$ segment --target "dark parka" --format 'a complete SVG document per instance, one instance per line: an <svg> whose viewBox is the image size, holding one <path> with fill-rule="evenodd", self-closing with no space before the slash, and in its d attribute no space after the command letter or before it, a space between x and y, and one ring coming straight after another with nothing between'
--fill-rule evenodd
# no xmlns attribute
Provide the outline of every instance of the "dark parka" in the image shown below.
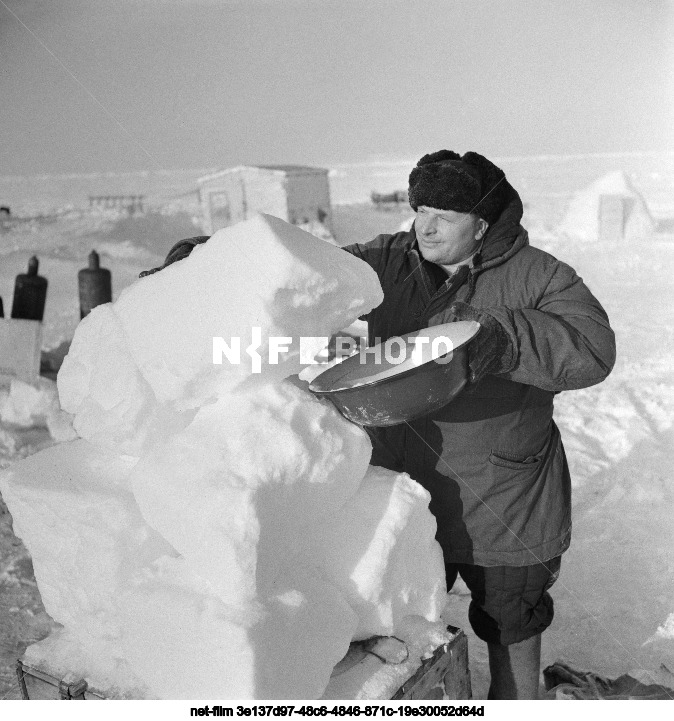
<svg viewBox="0 0 674 721"><path fill-rule="evenodd" d="M512 371L467 386L455 400L437 412L410 423L369 431L374 445L372 464L407 472L432 494L430 507L438 522L437 535L447 562L515 566L528 565L553 558L569 548L571 528L571 493L569 472L558 428L553 421L553 402L556 392L587 387L602 381L609 374L615 359L615 340L605 311L571 267L529 244L527 234L520 224L523 204L514 192L509 203L488 232L481 252L470 269L465 267L451 278L420 256L414 231L379 236L369 243L348 246L344 249L368 263L377 273L384 292L384 302L367 315L370 344L395 336L454 320L448 308L456 299L488 312L507 329L517 357Z"/></svg>

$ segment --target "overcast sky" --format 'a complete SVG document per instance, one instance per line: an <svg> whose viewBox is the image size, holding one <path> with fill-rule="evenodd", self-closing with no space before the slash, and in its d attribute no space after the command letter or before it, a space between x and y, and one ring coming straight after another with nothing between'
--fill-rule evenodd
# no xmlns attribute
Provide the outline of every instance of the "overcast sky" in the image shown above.
<svg viewBox="0 0 674 721"><path fill-rule="evenodd" d="M674 4L665 0L0 0L0 175L217 166L244 163L294 163L329 164L415 156L445 147L464 152L470 149L494 156L630 151L674 150Z"/></svg>

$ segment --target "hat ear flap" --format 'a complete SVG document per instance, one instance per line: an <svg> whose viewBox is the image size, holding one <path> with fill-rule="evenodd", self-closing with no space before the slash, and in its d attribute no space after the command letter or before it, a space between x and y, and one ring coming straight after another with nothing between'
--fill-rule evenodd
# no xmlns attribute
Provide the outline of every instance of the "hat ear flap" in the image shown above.
<svg viewBox="0 0 674 721"><path fill-rule="evenodd" d="M417 167L446 160L461 160L461 156L456 152L448 150L441 150L424 156L417 162Z"/></svg>

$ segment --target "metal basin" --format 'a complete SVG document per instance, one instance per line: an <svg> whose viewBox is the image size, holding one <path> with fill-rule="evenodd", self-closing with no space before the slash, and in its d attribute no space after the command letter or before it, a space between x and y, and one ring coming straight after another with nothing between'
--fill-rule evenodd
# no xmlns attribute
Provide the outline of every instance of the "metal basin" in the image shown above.
<svg viewBox="0 0 674 721"><path fill-rule="evenodd" d="M363 426L390 426L420 417L445 406L464 388L468 377L466 346L480 330L479 323L472 321L458 321L428 328L387 341L348 358L324 371L314 379L309 388L315 396L329 399L346 419Z"/></svg>

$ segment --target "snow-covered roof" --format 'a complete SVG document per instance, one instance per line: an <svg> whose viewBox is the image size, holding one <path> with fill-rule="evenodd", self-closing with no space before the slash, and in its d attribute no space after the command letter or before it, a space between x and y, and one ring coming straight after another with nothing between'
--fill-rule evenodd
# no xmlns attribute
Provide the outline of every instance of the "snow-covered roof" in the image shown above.
<svg viewBox="0 0 674 721"><path fill-rule="evenodd" d="M251 166L258 168L279 171L288 174L323 173L327 173L328 169L324 168L300 165L295 165L282 164L278 165L265 165Z"/></svg>
<svg viewBox="0 0 674 721"><path fill-rule="evenodd" d="M197 179L197 183L200 184L233 173L239 172L246 169L250 169L270 171L287 175L322 174L326 174L330 171L325 168L299 165L283 164L277 165L242 165L217 171Z"/></svg>

